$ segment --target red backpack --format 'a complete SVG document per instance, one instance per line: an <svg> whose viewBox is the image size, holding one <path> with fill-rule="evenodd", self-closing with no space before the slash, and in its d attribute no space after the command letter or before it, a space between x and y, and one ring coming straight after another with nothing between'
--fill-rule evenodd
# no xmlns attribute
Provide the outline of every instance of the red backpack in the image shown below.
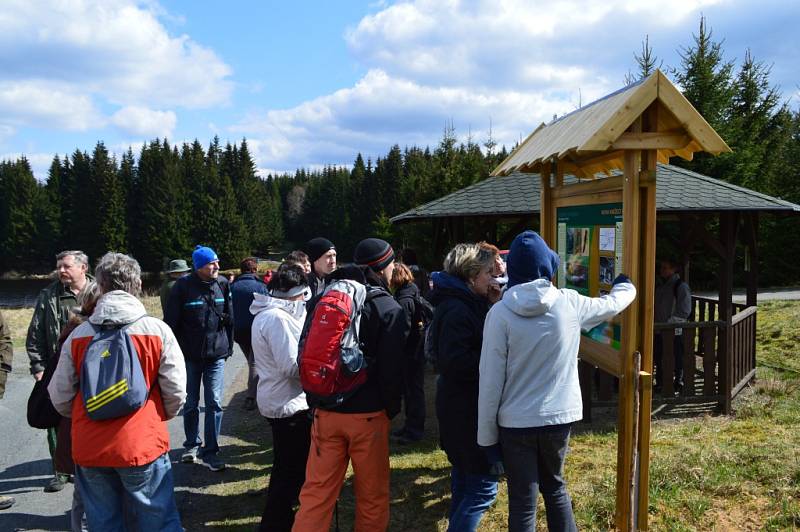
<svg viewBox="0 0 800 532"><path fill-rule="evenodd" d="M301 339L298 352L300 381L304 390L311 400L324 407L332 407L340 404L367 381L367 361L360 344L359 333L361 313L364 305L370 299L367 288L363 284L350 280L336 280L326 288L315 307L305 334Z"/></svg>

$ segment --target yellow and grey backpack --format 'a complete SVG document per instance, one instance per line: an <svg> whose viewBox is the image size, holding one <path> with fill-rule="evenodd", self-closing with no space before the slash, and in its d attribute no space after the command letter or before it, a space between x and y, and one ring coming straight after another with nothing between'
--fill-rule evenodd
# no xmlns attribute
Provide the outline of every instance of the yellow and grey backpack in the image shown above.
<svg viewBox="0 0 800 532"><path fill-rule="evenodd" d="M149 389L144 377L138 353L127 330L134 322L122 325L98 325L92 324L95 334L86 349L81 366L80 384L81 392L88 416L91 420L98 421L125 416L141 408L147 400Z"/></svg>

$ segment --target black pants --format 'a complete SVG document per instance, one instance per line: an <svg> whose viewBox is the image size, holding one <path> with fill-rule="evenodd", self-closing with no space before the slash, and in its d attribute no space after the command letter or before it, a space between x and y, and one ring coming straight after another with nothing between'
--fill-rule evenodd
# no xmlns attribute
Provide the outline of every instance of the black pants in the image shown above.
<svg viewBox="0 0 800 532"><path fill-rule="evenodd" d="M302 411L289 418L269 418L273 437L273 462L265 505L259 531L290 531L294 522L294 508L298 502L299 494L305 480L306 463L310 446L310 436L311 420L307 411Z"/></svg>
<svg viewBox="0 0 800 532"><path fill-rule="evenodd" d="M405 419L404 429L408 435L414 438L422 438L424 434L424 426L426 414L426 406L424 389L425 367L425 360L423 354L419 352L414 356L406 358L404 391Z"/></svg>
<svg viewBox="0 0 800 532"><path fill-rule="evenodd" d="M673 344L674 370L673 381L676 386L683 386L683 368L684 348L682 336L675 336ZM654 354L655 376L655 385L660 387L663 383L663 367L662 363L664 348L663 336L660 334L654 334Z"/></svg>

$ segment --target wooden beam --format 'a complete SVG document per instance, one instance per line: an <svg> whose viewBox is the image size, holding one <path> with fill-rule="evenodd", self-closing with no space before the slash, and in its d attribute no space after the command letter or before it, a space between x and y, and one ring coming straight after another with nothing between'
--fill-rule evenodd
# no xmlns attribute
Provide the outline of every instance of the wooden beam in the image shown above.
<svg viewBox="0 0 800 532"><path fill-rule="evenodd" d="M635 302L622 313L621 344L620 352L622 371L619 383L618 446L616 506L616 525L619 530L630 530L629 519L633 512L630 493L634 472L631 467L634 452L635 428L636 422L633 409L636 399L635 395L639 377L639 371L634 369L634 355L639 344L639 304ZM623 212L623 262L621 271L628 275L635 286L641 286L640 257L641 229L640 223L641 207L641 199L639 178L641 169L641 153L637 150L624 151ZM632 133L641 131L641 116L635 120L631 128Z"/></svg>
<svg viewBox="0 0 800 532"><path fill-rule="evenodd" d="M614 190L622 190L623 176L612 177L568 185L553 190L553 198L556 199L595 193L603 191Z"/></svg>
<svg viewBox="0 0 800 532"><path fill-rule="evenodd" d="M637 452L639 457L636 482L638 498L635 502L636 530L648 530L649 482L649 459L650 425L652 402L653 353L656 241L657 216L656 207L656 175L658 154L656 149L642 151L640 176L641 232L640 279L638 300L641 336L637 348L641 354L640 386L639 390L640 414L638 422ZM655 102L645 112L643 119L643 128L649 131L656 131L658 122L658 106Z"/></svg>
<svg viewBox="0 0 800 532"><path fill-rule="evenodd" d="M750 212L746 218L745 235L747 242L746 275L747 281L747 290L746 303L749 307L757 305L759 265L758 232L759 217L758 212Z"/></svg>
<svg viewBox="0 0 800 532"><path fill-rule="evenodd" d="M738 223L738 213L732 212L722 212L720 216L720 236L725 253L722 257L718 275L719 279L718 310L720 319L727 325L719 330L718 344L719 372L720 393L723 397L722 410L725 415L729 415L732 410L732 389L734 384L732 380L732 319L733 265L735 258L736 232Z"/></svg>
<svg viewBox="0 0 800 532"><path fill-rule="evenodd" d="M542 165L540 176L540 234L547 244L554 249L556 247L553 214L553 190L551 184L552 164L548 162Z"/></svg>
<svg viewBox="0 0 800 532"><path fill-rule="evenodd" d="M690 137L683 132L677 133L647 132L642 133L623 133L609 148L613 150L626 149L671 149L676 150L685 148L691 141Z"/></svg>

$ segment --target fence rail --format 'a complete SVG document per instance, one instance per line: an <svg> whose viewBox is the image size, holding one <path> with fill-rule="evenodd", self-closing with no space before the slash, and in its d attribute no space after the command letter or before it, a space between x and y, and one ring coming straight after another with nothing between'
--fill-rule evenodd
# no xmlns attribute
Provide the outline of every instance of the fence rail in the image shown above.
<svg viewBox="0 0 800 532"><path fill-rule="evenodd" d="M662 374L670 378L658 379L662 388L654 393L654 399L676 400L695 401L705 398L718 401L722 410L739 393L755 375L756 361L756 341L757 307L740 304L732 304L732 316L728 322L720 317L718 300L693 295L691 315L686 323L655 323L656 345L661 342L662 359L661 364ZM613 399L616 378L581 362L581 385L584 396L585 416L589 415L592 402L595 398L593 390L596 386L596 401L605 403ZM676 391L673 378L676 360L674 356L666 356L667 353L676 353L676 346L682 354L681 359L683 367L683 388ZM724 335L728 335L728 353L720 352Z"/></svg>

